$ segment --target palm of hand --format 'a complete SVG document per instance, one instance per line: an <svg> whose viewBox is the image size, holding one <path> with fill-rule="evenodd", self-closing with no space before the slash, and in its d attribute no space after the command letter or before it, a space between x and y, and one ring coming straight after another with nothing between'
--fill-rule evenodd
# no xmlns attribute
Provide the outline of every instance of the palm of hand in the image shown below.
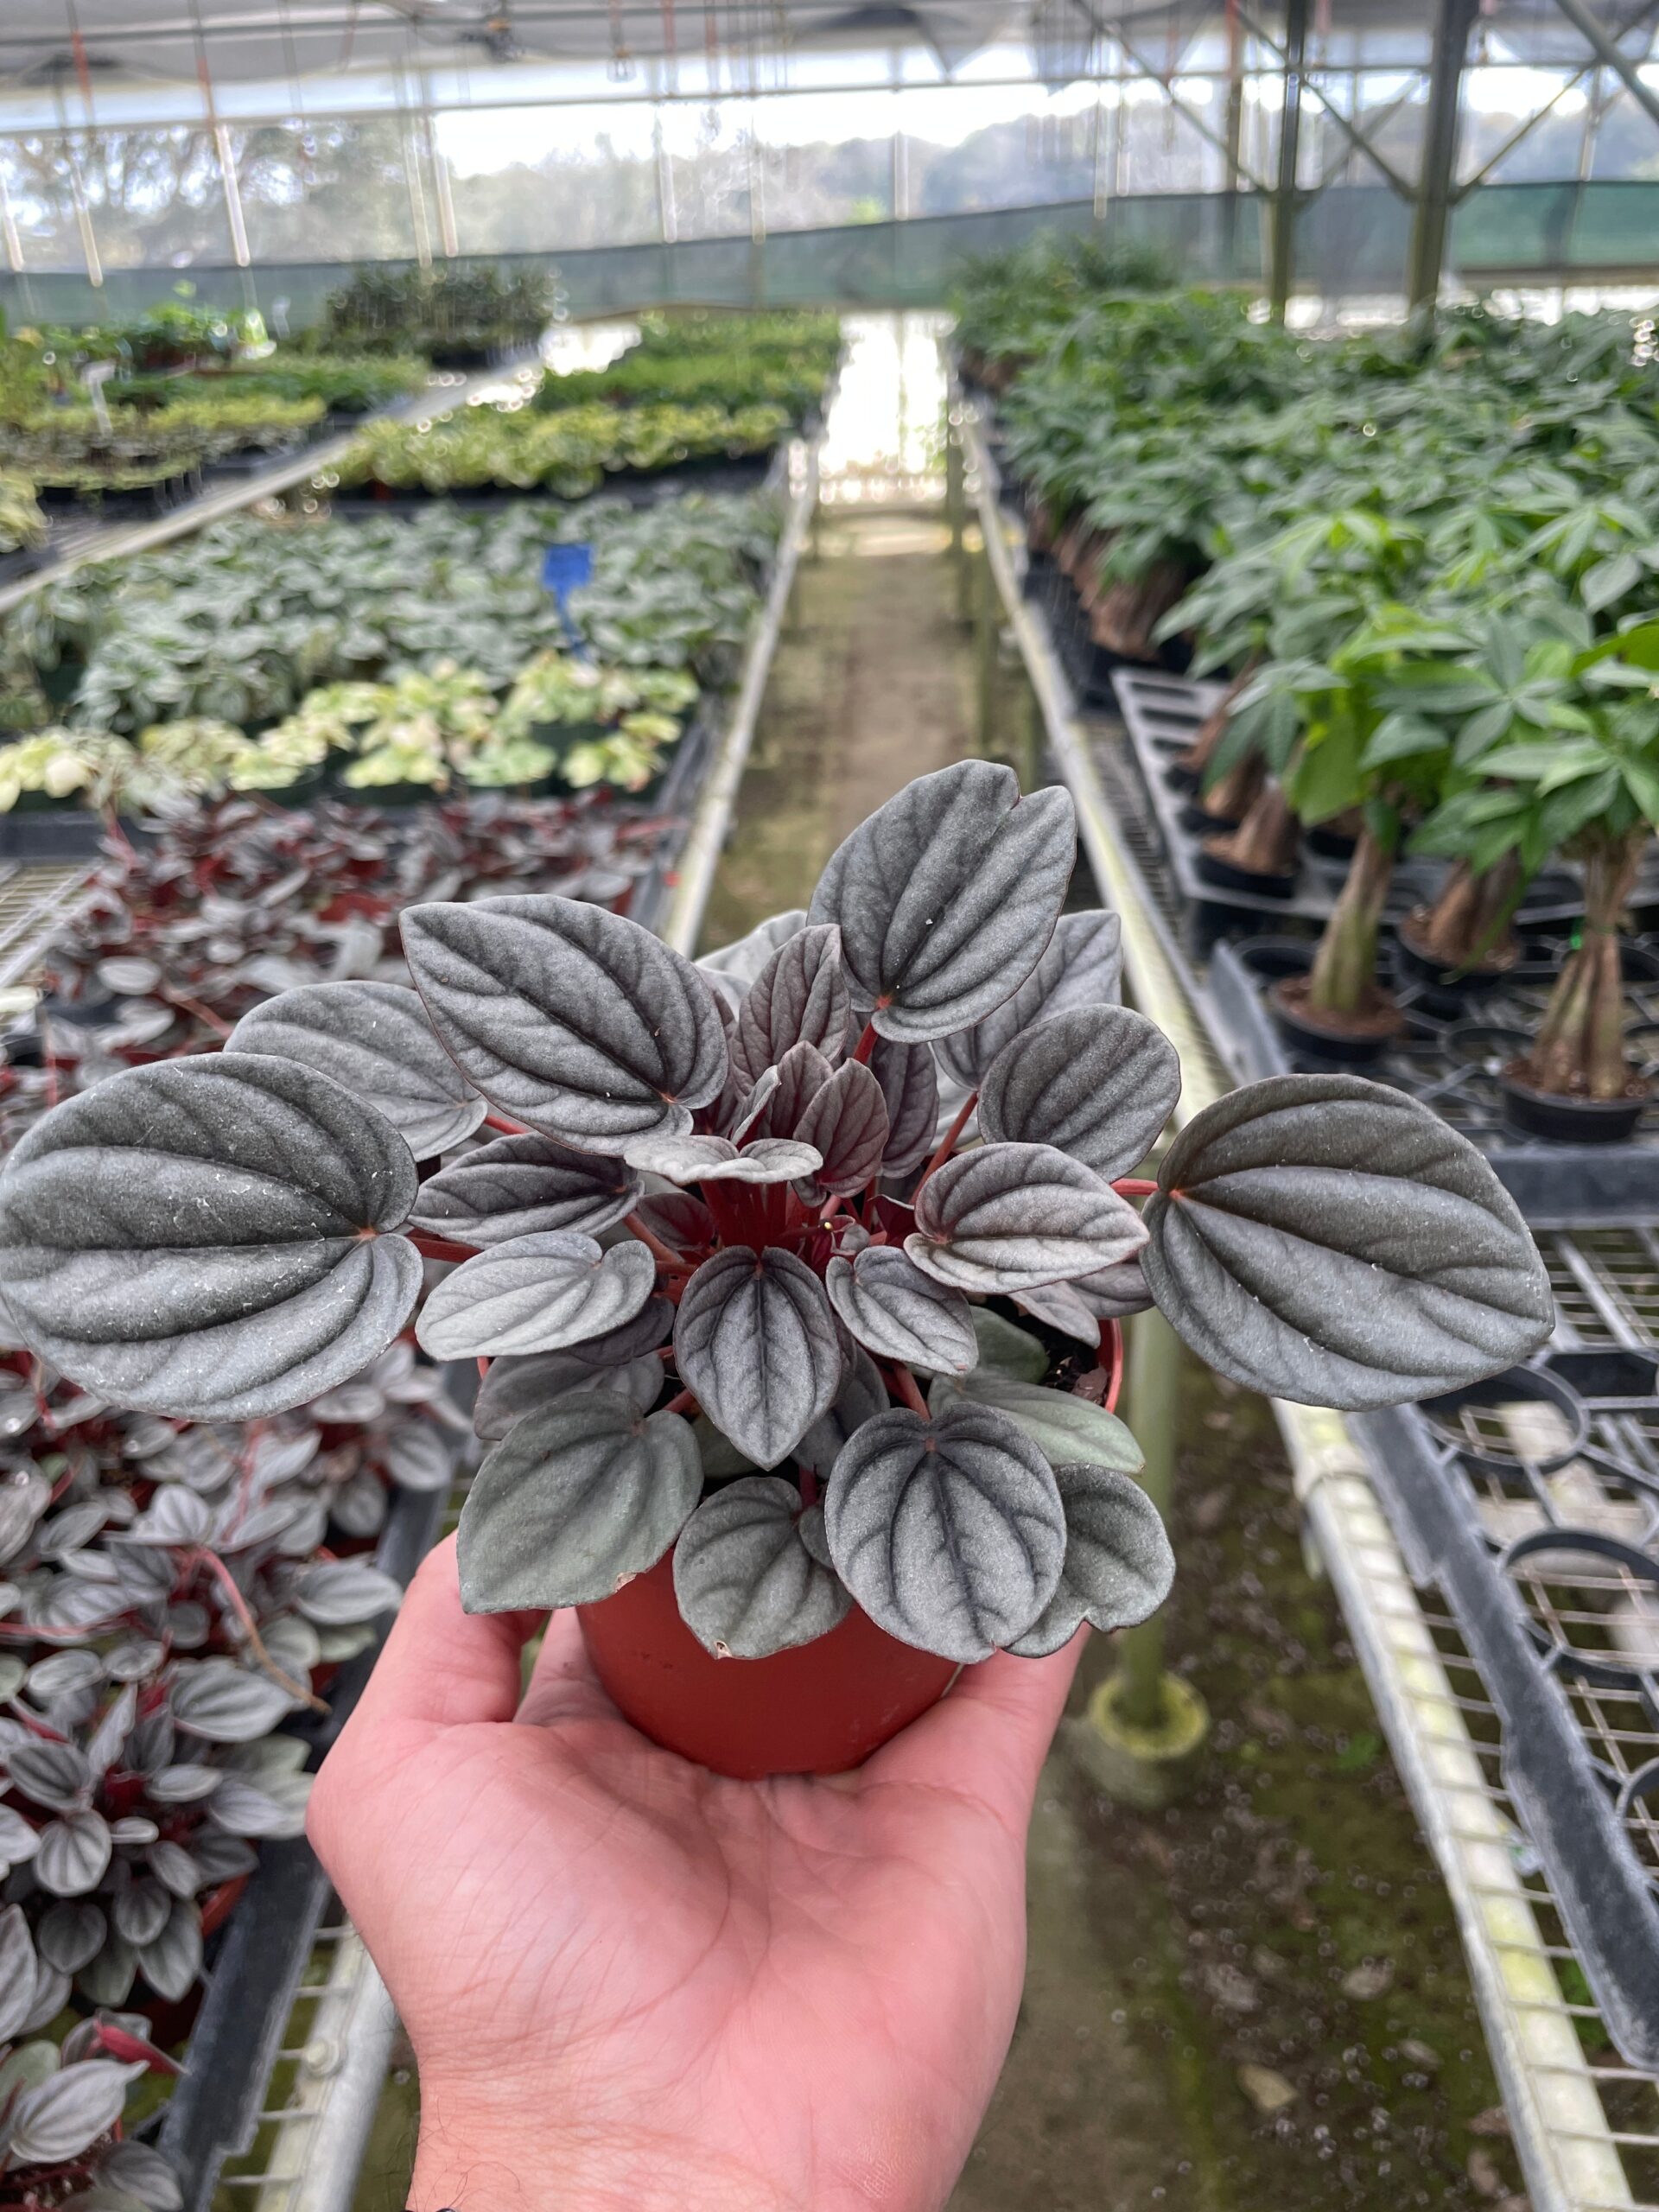
<svg viewBox="0 0 1659 2212"><path fill-rule="evenodd" d="M313 1834L397 2000L420 2060L424 2119L416 2206L454 2203L467 2172L480 2171L479 2201L499 2204L507 2176L530 2206L555 2200L535 2183L559 2172L559 2204L812 2209L878 2205L899 2212L938 2212L967 2153L1011 2034L1024 1964L1024 1838L1035 1777L1076 1659L994 1662L853 1777L726 1782L650 1745L618 1715L590 1675L573 1616L556 1615L521 1704L516 1651L530 1623L461 1616L448 1547L423 1573L368 1694L326 1770L314 1804Z"/></svg>

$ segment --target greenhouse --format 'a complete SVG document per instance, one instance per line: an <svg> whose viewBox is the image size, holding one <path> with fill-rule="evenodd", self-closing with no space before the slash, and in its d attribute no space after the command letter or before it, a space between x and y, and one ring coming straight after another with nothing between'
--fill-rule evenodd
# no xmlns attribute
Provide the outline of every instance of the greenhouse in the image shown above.
<svg viewBox="0 0 1659 2212"><path fill-rule="evenodd" d="M0 2212L1659 2212L1659 7L1630 0L903 1L14 0L0 10Z"/></svg>

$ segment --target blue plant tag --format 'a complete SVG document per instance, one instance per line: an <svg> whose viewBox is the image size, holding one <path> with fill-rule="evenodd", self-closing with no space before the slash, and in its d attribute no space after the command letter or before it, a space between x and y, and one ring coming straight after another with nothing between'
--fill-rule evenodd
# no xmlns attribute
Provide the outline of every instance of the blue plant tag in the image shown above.
<svg viewBox="0 0 1659 2212"><path fill-rule="evenodd" d="M544 552L542 574L543 585L554 594L562 620L573 645L580 651L582 645L571 617L569 603L570 594L591 581L594 565L594 548L590 543L559 543L548 546Z"/></svg>

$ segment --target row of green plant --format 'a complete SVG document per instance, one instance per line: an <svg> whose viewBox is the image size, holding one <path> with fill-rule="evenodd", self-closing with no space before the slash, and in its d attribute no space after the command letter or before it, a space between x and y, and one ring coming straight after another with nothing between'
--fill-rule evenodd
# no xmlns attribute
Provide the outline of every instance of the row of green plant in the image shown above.
<svg viewBox="0 0 1659 2212"><path fill-rule="evenodd" d="M267 343L266 327L258 310L194 305L189 299L173 299L135 315L83 326L44 325L33 334L40 351L60 366L72 366L90 360L108 360L135 370L153 370L203 362L227 362L245 348Z"/></svg>
<svg viewBox="0 0 1659 2212"><path fill-rule="evenodd" d="M366 485L435 493L478 489L544 490L568 499L581 498L601 487L607 475L621 472L653 473L695 461L743 457L772 450L791 429L788 410L773 404L743 407L652 405L622 408L592 403L549 415L474 405L432 421L381 420L367 424L327 481L346 489Z"/></svg>
<svg viewBox="0 0 1659 2212"><path fill-rule="evenodd" d="M553 302L551 281L539 270L525 270L505 275L493 265L457 263L403 270L378 266L360 270L327 298L320 324L301 334L296 343L324 353L354 353L442 355L523 346L533 343L551 320Z"/></svg>
<svg viewBox="0 0 1659 2212"><path fill-rule="evenodd" d="M1409 849L1452 862L1444 898L1410 923L1412 944L1455 969L1507 957L1506 927L1526 883L1556 854L1583 865L1586 922L1519 1078L1548 1092L1617 1099L1631 1090L1623 1046L1617 925L1659 808L1659 377L1641 324L1612 312L1543 325L1471 310L1384 334L1319 341L1258 323L1230 299L1182 294L1153 300L1106 298L1081 312L1006 399L1009 461L1028 490L1033 539L1072 575L1097 641L1135 653L1179 641L1198 671L1228 673L1232 692L1187 766L1231 785L1226 813L1244 822L1225 855L1255 868L1302 824L1348 821L1359 840L1353 868L1306 986L1280 988L1285 1005L1338 1030L1390 1020L1376 970L1377 934L1394 859Z"/></svg>
<svg viewBox="0 0 1659 2212"><path fill-rule="evenodd" d="M121 378L107 389L113 404L173 408L182 399L199 400L217 395L287 403L316 401L330 413L366 413L420 391L429 379L428 361L412 354L372 356L308 354L282 345L270 353L239 357L220 370L181 376L154 372Z"/></svg>
<svg viewBox="0 0 1659 2212"><path fill-rule="evenodd" d="M699 692L696 679L683 670L615 669L550 648L523 668L503 699L485 674L447 661L383 682L340 681L308 692L294 713L256 737L223 720L194 715L149 726L132 741L105 731L53 726L0 746L0 813L27 799L63 801L127 814L231 791L315 795L327 773L346 790L373 797L392 788L422 791L585 788L601 784L635 792L656 780Z"/></svg>
<svg viewBox="0 0 1659 2212"><path fill-rule="evenodd" d="M1166 291L1173 273L1160 248L1128 242L1109 242L1093 236L1045 231L1024 245L969 258L951 289L957 348L965 370L977 380L1002 390L1022 366L1041 358L1077 316L1113 294Z"/></svg>
<svg viewBox="0 0 1659 2212"><path fill-rule="evenodd" d="M38 482L60 483L66 471L138 469L168 464L189 467L240 451L273 449L298 442L319 423L325 410L321 399L277 399L255 392L212 391L184 392L153 410L119 404L110 406L107 430L89 403L66 403L42 410L7 428L5 438L8 461Z"/></svg>
<svg viewBox="0 0 1659 2212"><path fill-rule="evenodd" d="M639 340L607 367L546 375L534 397L535 408L547 413L594 399L620 404L722 405L728 409L759 404L780 405L798 428L819 407L841 350L839 319L826 315L752 315L738 313L690 318L646 317Z"/></svg>
<svg viewBox="0 0 1659 2212"><path fill-rule="evenodd" d="M119 562L91 563L30 594L0 626L0 721L19 729L63 722L130 735L162 721L202 716L254 730L291 712L316 687L347 680L384 681L447 661L480 671L495 690L505 690L535 655L568 642L557 603L540 581L545 547L560 539L593 547L592 578L567 603L574 632L600 663L687 671L708 683L746 633L778 524L772 504L760 497L688 495L642 513L612 498L568 510L527 500L499 512L471 513L448 505L399 517L278 522L238 514L170 546Z"/></svg>

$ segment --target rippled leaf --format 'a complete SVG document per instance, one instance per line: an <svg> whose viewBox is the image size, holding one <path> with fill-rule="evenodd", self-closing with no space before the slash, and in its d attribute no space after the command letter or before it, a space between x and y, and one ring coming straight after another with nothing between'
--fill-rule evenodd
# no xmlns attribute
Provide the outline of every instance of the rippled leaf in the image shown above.
<svg viewBox="0 0 1659 2212"><path fill-rule="evenodd" d="M874 1361L862 1346L855 1343L841 1384L829 1408L813 1422L794 1448L793 1457L802 1465L827 1478L843 1445L864 1422L888 1408L889 1396Z"/></svg>
<svg viewBox="0 0 1659 2212"><path fill-rule="evenodd" d="M212 1420L251 1418L299 1404L359 1371L400 1330L420 1289L421 1261L405 1239L381 1234L405 1221L416 1185L409 1147L374 1109L326 1077L285 1061L230 1052L136 1067L63 1103L24 1135L0 1176L0 1289L20 1333L57 1367L123 1406Z"/></svg>
<svg viewBox="0 0 1659 2212"><path fill-rule="evenodd" d="M1551 1332L1554 1306L1543 1263L1516 1205L1478 1151L1430 1109L1402 1092L1352 1076L1275 1077L1232 1092L1193 1118L1169 1147L1145 1215L1151 1238L1142 1262L1156 1303L1188 1344L1220 1372L1265 1395L1342 1409L1374 1408L1444 1393L1522 1362Z"/></svg>
<svg viewBox="0 0 1659 2212"><path fill-rule="evenodd" d="M417 1160L435 1155L470 1135L485 1118L486 1102L469 1086L434 1033L418 995L404 986L363 981L314 984L270 998L241 1019L228 1041L229 1050L289 1058L330 1077L378 1110L403 1136Z"/></svg>
<svg viewBox="0 0 1659 2212"><path fill-rule="evenodd" d="M524 1418L485 1458L461 1511L458 1553L463 1605L470 1613L553 1607L599 1601L656 1563L671 1546L697 1502L702 1478L690 1425L674 1414L638 1414L622 1399L598 1390L563 1399Z"/></svg>
<svg viewBox="0 0 1659 2212"><path fill-rule="evenodd" d="M980 1086L994 1061L1013 1039L1046 1017L1086 1006L1116 1005L1122 991L1121 918L1106 909L1061 915L1040 960L1020 988L975 1025L939 1040L936 1047L942 1063L966 1090Z"/></svg>
<svg viewBox="0 0 1659 2212"><path fill-rule="evenodd" d="M511 1239L464 1262L436 1286L428 1299L416 1330L419 1341L431 1356L442 1359L553 1351L619 1325L642 1310L654 1292L657 1264L645 1245L630 1237L604 1251L594 1239L571 1231L547 1231Z"/></svg>
<svg viewBox="0 0 1659 2212"><path fill-rule="evenodd" d="M851 1010L850 997L842 971L840 932L831 925L816 925L797 931L782 943L757 976L741 1002L733 1050L734 1061L750 1082L779 1062L791 1048L803 1041L812 1045L833 1064L843 1052Z"/></svg>
<svg viewBox="0 0 1659 2212"><path fill-rule="evenodd" d="M849 1611L852 1600L835 1573L818 1563L798 1532L802 1500L793 1483L761 1474L736 1480L702 1501L683 1529L674 1552L674 1586L682 1618L705 1648L718 1656L759 1659L812 1641L836 1627Z"/></svg>
<svg viewBox="0 0 1659 2212"><path fill-rule="evenodd" d="M55 2166L76 2158L116 2125L124 2107L128 2084L148 2070L143 2060L125 2065L103 2060L90 2060L62 2068L48 2080L24 2090L14 2100L7 2117L4 2152L10 2164Z"/></svg>
<svg viewBox="0 0 1659 2212"><path fill-rule="evenodd" d="M1082 1161L1107 1180L1128 1173L1149 1153L1179 1099L1181 1081L1179 1057L1158 1029L1142 1016L1122 1007L1096 1007L1050 1015L1002 1048L984 1077L978 1109L980 1131L988 1141L1046 1143Z"/></svg>
<svg viewBox="0 0 1659 2212"><path fill-rule="evenodd" d="M435 1029L474 1086L511 1116L573 1146L627 1152L632 1139L689 1132L692 1109L719 1096L728 1068L725 1033L705 979L686 961L639 926L595 906L548 894L419 906L405 911L401 925L409 963Z"/></svg>
<svg viewBox="0 0 1659 2212"><path fill-rule="evenodd" d="M907 1043L940 1037L982 1019L1030 976L1052 933L1075 860L1075 825L1070 795L1058 786L1021 798L1013 771L987 761L969 760L912 782L855 830L830 858L812 899L811 920L838 924L855 1006L872 1009L878 1033Z"/></svg>
<svg viewBox="0 0 1659 2212"><path fill-rule="evenodd" d="M831 1304L858 1342L877 1355L936 1373L965 1374L978 1359L972 1309L964 1297L924 1274L903 1253L889 1247L866 1248L851 1262L839 1256L830 1259L824 1280Z"/></svg>
<svg viewBox="0 0 1659 2212"><path fill-rule="evenodd" d="M720 1135L690 1135L639 1141L632 1149L636 1166L679 1185L723 1180L760 1185L796 1180L814 1173L821 1166L821 1154L809 1143L765 1136L752 1139L741 1147Z"/></svg>
<svg viewBox="0 0 1659 2212"><path fill-rule="evenodd" d="M664 1363L651 1351L613 1366L594 1366L578 1349L565 1349L543 1355L493 1359L480 1383L474 1410L474 1427L479 1438L499 1441L517 1421L574 1391L604 1389L620 1395L639 1413L649 1411L660 1394Z"/></svg>
<svg viewBox="0 0 1659 2212"><path fill-rule="evenodd" d="M836 1462L824 1499L827 1536L837 1571L858 1602L879 1625L901 1641L963 1663L976 1663L1029 1630L1058 1587L1065 1549L1065 1523L1059 1493L1046 1459L1016 1424L991 1408L956 1405L931 1420L899 1407L869 1421L851 1437Z"/></svg>
<svg viewBox="0 0 1659 2212"><path fill-rule="evenodd" d="M931 1387L930 1402L936 1410L967 1401L989 1406L1015 1420L1052 1465L1086 1463L1133 1474L1144 1465L1144 1455L1128 1427L1117 1416L1075 1393L1035 1384L985 1369L959 1377L942 1377Z"/></svg>
<svg viewBox="0 0 1659 2212"><path fill-rule="evenodd" d="M1146 1242L1146 1231L1135 1210L1086 1166L1045 1144L984 1144L946 1160L922 1184L915 1203L916 1231L906 1238L905 1249L918 1267L944 1283L980 1293L1008 1292L1096 1271L1130 1256Z"/></svg>
<svg viewBox="0 0 1659 2212"><path fill-rule="evenodd" d="M881 1166L886 1175L901 1179L920 1166L935 1147L939 1115L939 1095L936 1065L931 1049L925 1045L906 1046L878 1037L868 1064L882 1088L890 1127Z"/></svg>
<svg viewBox="0 0 1659 2212"><path fill-rule="evenodd" d="M421 1185L411 1217L414 1226L440 1236L484 1247L543 1230L575 1230L593 1236L628 1216L644 1192L640 1178L617 1156L577 1151L536 1134L502 1137L472 1152Z"/></svg>
<svg viewBox="0 0 1659 2212"><path fill-rule="evenodd" d="M880 1172L889 1137L887 1107L880 1084L868 1065L849 1061L809 1101L797 1127L798 1141L822 1154L822 1163L810 1173L814 1189L832 1194L852 1195L873 1180Z"/></svg>
<svg viewBox="0 0 1659 2212"><path fill-rule="evenodd" d="M1176 1564L1162 1522L1150 1500L1130 1477L1096 1466L1058 1465L1053 1470L1066 1517L1066 1548L1061 1578L1054 1594L1034 1625L1011 1649L1022 1656L1044 1656L1065 1645L1085 1620L1103 1631L1135 1625L1149 1618L1165 1600L1173 1582Z"/></svg>
<svg viewBox="0 0 1659 2212"><path fill-rule="evenodd" d="M682 1296L674 1335L676 1361L681 1377L721 1432L759 1467L770 1467L784 1459L833 1401L841 1382L842 1362L835 1319L819 1278L795 1255L775 1247L759 1252L740 1246L724 1249L696 1271Z"/></svg>

